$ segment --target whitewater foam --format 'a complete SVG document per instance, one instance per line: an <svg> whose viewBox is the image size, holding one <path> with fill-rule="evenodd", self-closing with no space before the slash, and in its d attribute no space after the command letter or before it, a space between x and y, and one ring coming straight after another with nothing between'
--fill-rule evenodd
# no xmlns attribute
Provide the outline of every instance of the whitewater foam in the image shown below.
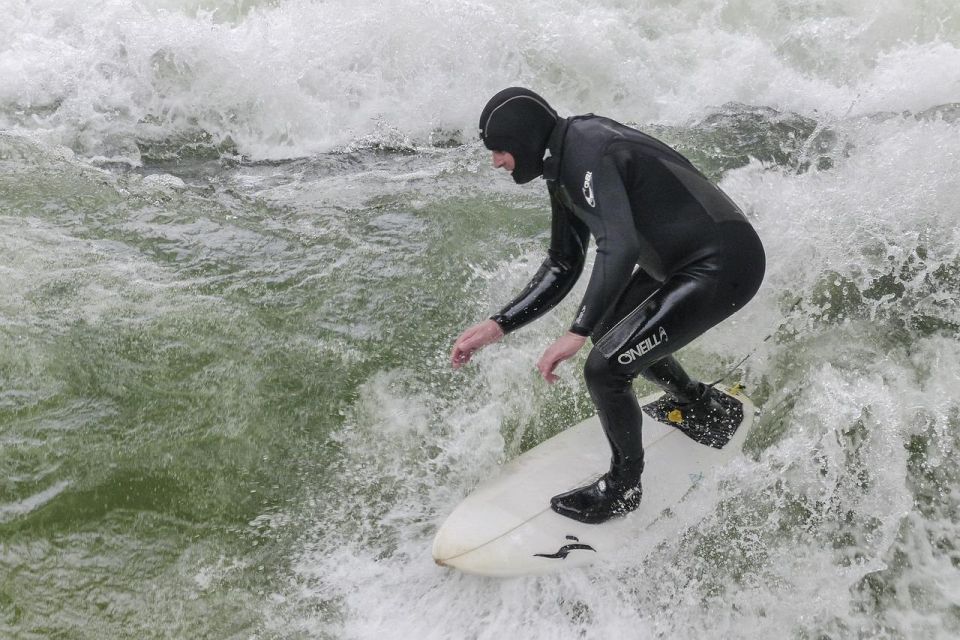
<svg viewBox="0 0 960 640"><path fill-rule="evenodd" d="M855 0L820 3L815 10L791 0L760 7L735 2L716 4L693 1L626 6L537 1L520 4L499 0L478 5L447 0L419 4L291 1L282 3L190 2L132 3L115 0L99 3L96 11L53 1L7 0L0 34L0 127L41 132L49 142L68 146L81 154L137 162L157 140L180 140L180 146L206 146L213 155L234 150L253 159L290 158L380 141L395 145L397 139L429 145L432 140L473 136L476 115L487 97L506 85L519 84L537 88L565 114L595 111L625 121L681 124L731 100L784 110L834 116L912 109L955 100L960 79L960 27L948 1L916 3L909 0L877 4Z"/></svg>

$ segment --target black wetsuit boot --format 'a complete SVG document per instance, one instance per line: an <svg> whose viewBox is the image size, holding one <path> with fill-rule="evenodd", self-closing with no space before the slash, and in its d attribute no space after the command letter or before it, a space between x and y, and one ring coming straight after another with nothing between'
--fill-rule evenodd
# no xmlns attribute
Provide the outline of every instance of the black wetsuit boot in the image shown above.
<svg viewBox="0 0 960 640"><path fill-rule="evenodd" d="M641 437L642 413L631 388L632 377L624 377L616 382L618 401L597 413L612 451L610 470L593 483L553 497L551 501L551 508L561 515L589 524L598 524L636 509L641 502L642 490L640 479L644 466L644 454ZM588 364L585 373L590 381L597 373L597 368ZM624 424L629 424L631 428L623 429Z"/></svg>
<svg viewBox="0 0 960 640"><path fill-rule="evenodd" d="M613 472L608 472L592 484L555 496L551 500L551 508L561 515L589 524L600 524L614 517L627 514L638 507L642 498L642 487L638 475L636 481L630 481L617 477Z"/></svg>

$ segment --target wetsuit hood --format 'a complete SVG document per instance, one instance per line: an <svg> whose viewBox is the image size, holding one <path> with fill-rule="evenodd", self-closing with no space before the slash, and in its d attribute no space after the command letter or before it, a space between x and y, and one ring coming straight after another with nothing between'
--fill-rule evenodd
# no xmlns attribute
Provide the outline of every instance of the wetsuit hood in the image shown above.
<svg viewBox="0 0 960 640"><path fill-rule="evenodd" d="M559 119L555 110L540 96L531 90L519 87L510 87L499 92L490 99L481 114L479 125L480 135L486 147L493 151L506 151L514 155L515 165L512 175L517 184L524 184L543 174L543 159L551 133Z"/></svg>

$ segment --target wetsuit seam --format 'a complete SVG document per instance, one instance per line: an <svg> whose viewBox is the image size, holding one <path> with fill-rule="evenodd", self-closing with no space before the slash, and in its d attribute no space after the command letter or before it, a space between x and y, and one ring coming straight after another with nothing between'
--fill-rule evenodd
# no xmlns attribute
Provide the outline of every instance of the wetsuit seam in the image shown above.
<svg viewBox="0 0 960 640"><path fill-rule="evenodd" d="M640 303L628 311L621 319L608 329L604 333L593 345L604 357L608 359L613 356L605 356L603 347L609 342L608 337L618 328L631 319L634 314L648 303L660 292L658 288Z"/></svg>

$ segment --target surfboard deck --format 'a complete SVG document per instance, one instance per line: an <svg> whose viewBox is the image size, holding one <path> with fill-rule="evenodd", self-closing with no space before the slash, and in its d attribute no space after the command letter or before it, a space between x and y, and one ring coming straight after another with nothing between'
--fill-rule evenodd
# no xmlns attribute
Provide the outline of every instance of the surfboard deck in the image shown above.
<svg viewBox="0 0 960 640"><path fill-rule="evenodd" d="M498 475L480 485L455 508L436 533L432 550L435 563L469 573L500 577L538 575L588 564L620 547L625 541L642 534L667 508L673 507L708 474L740 454L754 415L753 403L736 387L723 391L743 404L743 419L728 442L720 449L699 443L671 424L654 419L647 408L663 394L657 393L639 400L644 409L642 438L646 452L642 503L636 511L598 525L582 523L555 513L550 507L550 497L592 482L608 469L611 452L596 415L549 439L504 465Z"/></svg>

